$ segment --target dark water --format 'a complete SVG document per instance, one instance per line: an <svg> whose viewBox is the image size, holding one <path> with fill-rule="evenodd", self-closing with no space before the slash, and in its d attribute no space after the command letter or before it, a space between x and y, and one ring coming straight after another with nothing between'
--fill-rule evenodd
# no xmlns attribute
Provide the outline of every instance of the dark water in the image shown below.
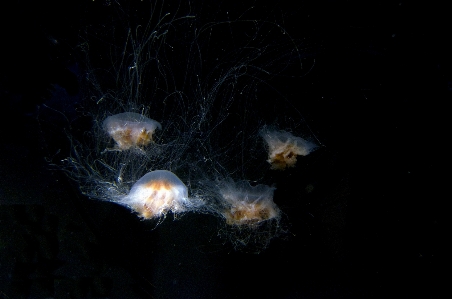
<svg viewBox="0 0 452 299"><path fill-rule="evenodd" d="M153 222L144 222L119 205L87 199L77 191L77 185L59 171L52 170L45 159L56 153L54 149L69 150L67 139L47 139L64 123L75 118L78 108L82 104L77 76L83 76L76 50L82 24L100 24L107 18L108 1L97 3L73 1L63 4L57 1L35 2L16 4L2 11L2 46L0 90L2 107L0 153L0 298L353 298L438 297L446 282L440 273L444 267L446 231L445 227L447 195L440 190L446 180L440 170L446 171L442 154L447 141L446 104L451 97L452 69L448 40L446 8L431 4L423 6L402 2L371 3L359 1L303 1L298 4L250 3L212 5L193 3L192 10L220 16L226 12L233 18L250 8L256 19L284 20L283 27L298 40L307 39L303 53L310 70L299 81L276 82L279 88L290 96L324 146L286 175L279 177L275 200L288 218L289 233L272 241L267 249L258 254L234 251L231 245L217 236L221 225L214 216L191 214L173 222L171 215L157 228ZM61 114L46 113L43 105L57 107ZM83 133L89 119L74 124ZM131 4L123 9L132 13L135 7Z"/></svg>

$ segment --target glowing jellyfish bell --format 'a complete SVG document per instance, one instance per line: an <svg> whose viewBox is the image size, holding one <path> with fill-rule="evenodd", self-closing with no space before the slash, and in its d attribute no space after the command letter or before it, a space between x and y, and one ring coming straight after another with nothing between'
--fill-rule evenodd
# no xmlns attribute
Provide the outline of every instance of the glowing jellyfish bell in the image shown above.
<svg viewBox="0 0 452 299"><path fill-rule="evenodd" d="M305 156L307 155L317 148L317 145L300 137L297 137L286 131L282 130L273 130L263 129L260 134L266 142L268 147L268 161L271 165L271 169L283 170L287 167L294 167L297 161L297 155Z"/></svg>
<svg viewBox="0 0 452 299"><path fill-rule="evenodd" d="M164 170L156 170L146 174L133 185L128 195L123 198L118 203L126 206L138 213L141 217L146 219L155 218L165 215L169 211L176 213L185 211L185 204L188 200L188 191L186 185L172 172Z"/></svg>
<svg viewBox="0 0 452 299"><path fill-rule="evenodd" d="M273 200L273 195L275 188L265 185L259 184L261 185L252 186L246 181L234 182L231 180L222 183L219 188L222 203L220 212L226 220L226 223L230 225L243 225L254 226L264 221L274 219L278 219L280 215L280 211Z"/></svg>
<svg viewBox="0 0 452 299"><path fill-rule="evenodd" d="M141 147L148 145L153 140L152 137L157 128L161 129L161 124L158 122L138 113L130 112L126 112L107 117L103 123L103 127L110 137L112 137L116 143L116 147L121 150L126 150L130 148Z"/></svg>

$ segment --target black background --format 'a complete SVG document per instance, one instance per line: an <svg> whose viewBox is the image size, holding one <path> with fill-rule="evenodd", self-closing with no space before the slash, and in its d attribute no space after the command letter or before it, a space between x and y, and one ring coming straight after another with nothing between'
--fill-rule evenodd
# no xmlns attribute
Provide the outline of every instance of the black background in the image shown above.
<svg viewBox="0 0 452 299"><path fill-rule="evenodd" d="M289 234L273 241L268 249L259 254L237 252L217 238L217 222L213 217L192 214L179 221L167 220L157 228L116 205L87 199L59 171L51 171L44 158L49 156L47 140L43 140L38 116L41 105L55 100L68 113L72 113L80 99L74 47L78 41L81 23L100 22L103 2L81 1L18 1L1 12L2 47L0 92L2 137L0 143L0 298L384 298L407 297L432 298L442 296L446 279L441 273L445 270L447 193L441 193L446 168L443 154L448 137L446 133L447 103L451 96L452 81L447 8L431 3L425 6L402 1L300 1L296 4L249 2L210 4L192 3L201 14L229 12L239 14L252 6L256 17L278 15L285 30L297 38L308 40L304 55L316 60L312 68L295 86L283 86L289 98L301 98L295 103L325 147L311 155L302 173L295 171L283 182L289 185L301 182L314 188L312 192L299 191L305 197L290 206L284 201L293 194L276 193L275 199L287 215L291 225Z"/></svg>

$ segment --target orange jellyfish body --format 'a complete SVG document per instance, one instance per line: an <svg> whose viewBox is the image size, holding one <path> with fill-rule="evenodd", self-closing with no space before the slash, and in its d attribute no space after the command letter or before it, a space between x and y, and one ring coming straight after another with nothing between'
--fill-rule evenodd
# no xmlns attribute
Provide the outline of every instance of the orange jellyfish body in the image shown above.
<svg viewBox="0 0 452 299"><path fill-rule="evenodd" d="M121 150L125 150L136 147L142 147L148 145L152 140L153 133L157 128L161 129L161 125L156 121L137 113L130 112L126 112L107 117L103 123L103 127L110 137L112 137L116 143L116 147Z"/></svg>
<svg viewBox="0 0 452 299"><path fill-rule="evenodd" d="M297 137L288 132L281 130L282 131L270 130L263 130L261 134L268 146L268 161L271 165L271 169L283 170L287 167L294 167L297 161L297 155L305 156L312 152L317 146L313 143L306 140L300 137Z"/></svg>
<svg viewBox="0 0 452 299"><path fill-rule="evenodd" d="M242 181L235 183L230 181L220 186L220 193L223 203L222 214L226 220L226 223L230 225L248 225L252 226L264 221L271 219L278 218L280 214L279 209L273 201L273 195L275 188L264 185L250 186L248 182Z"/></svg>

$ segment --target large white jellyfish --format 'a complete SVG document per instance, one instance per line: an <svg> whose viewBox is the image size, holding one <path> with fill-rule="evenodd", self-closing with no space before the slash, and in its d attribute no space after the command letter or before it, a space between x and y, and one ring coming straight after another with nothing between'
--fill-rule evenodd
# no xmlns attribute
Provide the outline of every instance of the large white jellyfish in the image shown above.
<svg viewBox="0 0 452 299"><path fill-rule="evenodd" d="M169 171L163 170L156 170L146 174L135 183L132 187L129 194L116 203L126 206L138 213L142 218L149 219L166 215L168 211L175 213L180 213L186 211L186 204L188 201L188 190L186 186L176 175Z"/></svg>

